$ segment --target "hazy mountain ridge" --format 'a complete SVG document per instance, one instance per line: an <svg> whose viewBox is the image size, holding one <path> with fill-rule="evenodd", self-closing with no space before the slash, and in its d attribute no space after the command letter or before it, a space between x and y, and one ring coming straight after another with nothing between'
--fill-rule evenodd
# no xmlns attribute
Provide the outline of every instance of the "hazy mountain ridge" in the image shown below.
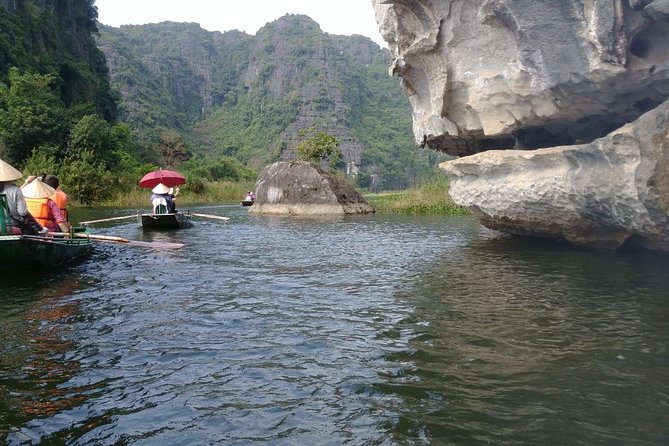
<svg viewBox="0 0 669 446"><path fill-rule="evenodd" d="M154 129L159 126L175 128L188 136L194 151L203 154L232 156L256 168L276 159L291 159L302 130L314 128L333 134L340 140L343 159L342 169L351 174L359 173L362 186L379 181L384 188L406 187L406 177L417 179L427 173L435 155L415 150L411 132L411 109L396 80L388 76L389 53L367 38L360 36L336 36L323 33L317 23L305 16L287 15L259 29L255 36L236 31L211 33L192 23L165 23L113 28L101 25L98 45L107 57L113 86L121 95L120 107L121 118L139 129Z"/></svg>

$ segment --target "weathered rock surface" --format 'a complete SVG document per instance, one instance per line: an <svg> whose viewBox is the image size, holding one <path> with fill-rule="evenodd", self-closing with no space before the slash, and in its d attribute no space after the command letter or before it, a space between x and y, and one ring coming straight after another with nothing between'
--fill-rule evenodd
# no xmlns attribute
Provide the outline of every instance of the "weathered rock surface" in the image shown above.
<svg viewBox="0 0 669 446"><path fill-rule="evenodd" d="M567 239L573 243L611 247L640 247L668 251L669 241L669 0L373 0L382 35L389 42L392 58L391 73L399 75L413 107L415 141L462 158L441 165L451 177L451 197L480 215L484 226L510 233Z"/></svg>
<svg viewBox="0 0 669 446"><path fill-rule="evenodd" d="M450 193L454 200L467 206L480 216L484 226L513 234L563 238L573 243L599 246L606 248L630 247L669 251L669 100L637 120L590 144L540 149L533 151L491 151L457 159L441 164L451 178Z"/></svg>
<svg viewBox="0 0 669 446"><path fill-rule="evenodd" d="M280 161L265 167L257 180L255 187L256 201L249 209L249 212L257 214L323 215L365 214L374 212L373 207L367 203L360 193L347 183L340 180L311 163L299 161Z"/></svg>
<svg viewBox="0 0 669 446"><path fill-rule="evenodd" d="M382 35L388 41L393 59L391 72L400 76L413 108L414 132L417 142L454 155L467 155L490 149L535 148L590 142L637 118L669 97L669 0L578 0L373 0Z"/></svg>

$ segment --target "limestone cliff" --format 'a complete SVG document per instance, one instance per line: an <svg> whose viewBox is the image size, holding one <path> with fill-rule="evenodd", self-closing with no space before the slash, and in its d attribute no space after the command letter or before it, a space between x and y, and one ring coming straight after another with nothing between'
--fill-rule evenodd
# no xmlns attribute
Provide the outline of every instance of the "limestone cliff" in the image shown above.
<svg viewBox="0 0 669 446"><path fill-rule="evenodd" d="M479 213L485 226L513 233L565 238L575 242L618 247L633 244L665 251L669 246L666 179L667 155L666 107L657 107L669 98L669 0L373 0L382 35L388 41L392 56L391 73L399 76L413 108L413 128L416 142L453 155L467 157L443 165L452 179L452 197ZM637 123L628 125L652 110ZM527 150L557 147L533 152Z"/></svg>
<svg viewBox="0 0 669 446"><path fill-rule="evenodd" d="M413 107L414 133L418 142L453 155L465 155L495 148L535 148L591 141L640 116L669 97L669 22L660 5L669 3L663 0L630 3L623 0L375 0L375 6L384 38L389 41L393 59L391 72L400 76Z"/></svg>
<svg viewBox="0 0 669 446"><path fill-rule="evenodd" d="M412 150L411 113L409 103L395 80L385 75L390 59L389 52L364 36L340 36L324 33L311 18L300 15L287 15L264 25L254 36L234 30L222 33L206 31L194 23L161 23L114 28L101 25L98 44L107 56L114 88L120 91L122 118L139 129L174 128L186 136L195 153L208 156L229 156L258 169L272 161L294 159L294 147L304 138L303 132L311 128L332 134L339 140L342 157L338 169L357 179L359 185L371 190L404 188L416 179L429 176L436 156Z"/></svg>

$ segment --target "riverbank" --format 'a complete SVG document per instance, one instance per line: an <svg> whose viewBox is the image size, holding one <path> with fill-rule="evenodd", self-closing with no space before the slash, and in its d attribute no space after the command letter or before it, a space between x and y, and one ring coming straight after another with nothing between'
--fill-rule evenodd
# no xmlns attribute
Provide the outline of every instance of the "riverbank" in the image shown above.
<svg viewBox="0 0 669 446"><path fill-rule="evenodd" d="M374 207L377 213L388 214L424 215L470 215L468 209L455 203L448 194L448 181L438 180L419 187L401 191L386 192L374 194L364 194L365 199ZM248 191L254 189L255 183L251 181L239 182L224 181L220 182L213 181L194 184L187 184L180 187L181 193L177 200L178 203L232 203L240 201ZM99 204L102 206L123 206L134 207L147 205L151 193L149 189L137 188ZM77 206L76 202L71 204Z"/></svg>
<svg viewBox="0 0 669 446"><path fill-rule="evenodd" d="M373 194L364 194L365 199L375 208L377 213L389 214L393 213L397 214L416 215L469 215L470 211L466 207L456 204L450 197L448 193L448 181L435 181L422 186L402 191Z"/></svg>
<svg viewBox="0 0 669 446"><path fill-rule="evenodd" d="M213 182L200 182L196 184L186 184L180 187L180 194L176 201L179 203L207 203L230 202L238 202L242 200L246 193L254 188L255 184L253 181L234 182L228 181L219 182L215 181ZM137 188L99 204L102 206L143 206L148 204L151 193L150 189L142 189L138 187Z"/></svg>

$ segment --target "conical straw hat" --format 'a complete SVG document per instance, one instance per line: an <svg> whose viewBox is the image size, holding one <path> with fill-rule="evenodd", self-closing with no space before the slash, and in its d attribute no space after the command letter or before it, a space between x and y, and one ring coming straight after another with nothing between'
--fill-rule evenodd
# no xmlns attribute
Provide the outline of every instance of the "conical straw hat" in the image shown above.
<svg viewBox="0 0 669 446"><path fill-rule="evenodd" d="M32 198L37 199L48 198L55 194L55 189L44 183L42 181L39 177L28 184L22 187L22 192L26 198Z"/></svg>
<svg viewBox="0 0 669 446"><path fill-rule="evenodd" d="M169 192L169 188L161 183L157 184L152 190L153 193L158 194L166 194Z"/></svg>
<svg viewBox="0 0 669 446"><path fill-rule="evenodd" d="M0 159L0 182L10 181L14 181L19 179L19 178L23 177L23 174L13 167L4 161Z"/></svg>

